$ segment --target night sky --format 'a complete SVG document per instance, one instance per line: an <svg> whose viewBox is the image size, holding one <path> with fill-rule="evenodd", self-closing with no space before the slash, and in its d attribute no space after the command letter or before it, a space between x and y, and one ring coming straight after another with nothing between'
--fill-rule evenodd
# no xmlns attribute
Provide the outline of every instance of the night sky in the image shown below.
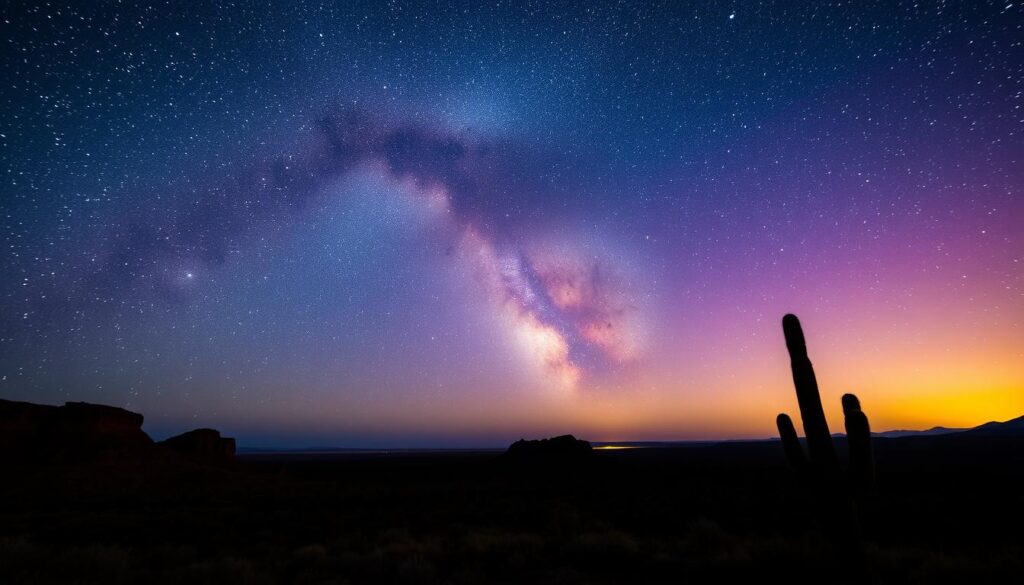
<svg viewBox="0 0 1024 585"><path fill-rule="evenodd" d="M154 3L130 2L4 3L0 99L0 238L3 248L0 326L0 397L48 403L83 400L122 406L146 414L146 430L156 437L211 425L249 446L480 446L567 432L593 440L771 437L776 412L796 410L779 320L788 311L802 318L832 424L843 392L857 392L876 429L971 425L1024 415L1024 9L1017 2L785 2L552 3L402 2Z"/></svg>

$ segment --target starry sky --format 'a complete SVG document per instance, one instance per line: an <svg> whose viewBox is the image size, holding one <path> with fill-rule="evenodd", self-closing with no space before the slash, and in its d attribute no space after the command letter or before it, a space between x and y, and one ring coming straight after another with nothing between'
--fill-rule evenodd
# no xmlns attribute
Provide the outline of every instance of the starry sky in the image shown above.
<svg viewBox="0 0 1024 585"><path fill-rule="evenodd" d="M1024 415L1024 11L1017 2L783 2L727 2L16 2L4 4L0 133L0 303L0 397L48 403L81 400L122 406L146 414L145 429L157 439L198 426L217 427L246 446L450 447L503 445L512 439L570 433L597 441L771 437L776 412L796 410L779 319L788 311L802 318L832 427L840 430L839 395L856 391L876 429L971 425Z"/></svg>

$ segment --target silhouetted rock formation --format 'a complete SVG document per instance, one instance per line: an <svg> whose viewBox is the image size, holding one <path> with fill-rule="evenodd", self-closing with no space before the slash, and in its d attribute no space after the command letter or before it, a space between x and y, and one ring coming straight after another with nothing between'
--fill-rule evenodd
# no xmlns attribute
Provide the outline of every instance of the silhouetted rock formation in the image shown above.
<svg viewBox="0 0 1024 585"><path fill-rule="evenodd" d="M540 440L528 440L522 439L513 443L504 454L507 459L517 461L564 462L588 460L594 453L589 442L577 439L571 435L564 435Z"/></svg>
<svg viewBox="0 0 1024 585"><path fill-rule="evenodd" d="M188 459L208 463L221 463L233 461L235 453L235 439L221 437L217 430L200 428L156 444L142 429L143 415L117 407L79 402L68 402L63 407L0 399L0 458L7 462L28 465L92 462L149 461L165 462L183 455Z"/></svg>
<svg viewBox="0 0 1024 585"><path fill-rule="evenodd" d="M236 447L234 438L223 438L217 430L205 428L200 428L172 437L158 444L193 459L214 462L229 462L234 460Z"/></svg>
<svg viewBox="0 0 1024 585"><path fill-rule="evenodd" d="M0 451L6 460L24 463L41 463L67 461L108 460L137 456L150 449L154 443L142 429L143 416L120 408L79 402L70 402L61 407L5 400L0 400Z"/></svg>

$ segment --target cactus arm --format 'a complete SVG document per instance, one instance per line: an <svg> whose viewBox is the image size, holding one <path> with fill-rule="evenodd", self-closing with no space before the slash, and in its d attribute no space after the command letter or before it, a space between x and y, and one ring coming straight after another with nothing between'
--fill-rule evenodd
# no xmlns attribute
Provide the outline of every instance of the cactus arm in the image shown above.
<svg viewBox="0 0 1024 585"><path fill-rule="evenodd" d="M813 368L807 354L806 344L799 320L795 315L788 314L783 317L783 327L786 343L790 356L792 373L808 447L811 464L826 475L834 475L838 473L838 460L825 417Z"/></svg>
<svg viewBox="0 0 1024 585"><path fill-rule="evenodd" d="M842 402L849 447L850 468L849 472L852 485L856 489L863 492L872 491L874 484L874 464L869 423L868 419L861 409L859 401L854 394L845 394L842 398Z"/></svg>
<svg viewBox="0 0 1024 585"><path fill-rule="evenodd" d="M785 454L788 462L793 469L799 472L804 471L808 465L802 448L800 444L792 421L787 414L782 413L777 416L777 425Z"/></svg>

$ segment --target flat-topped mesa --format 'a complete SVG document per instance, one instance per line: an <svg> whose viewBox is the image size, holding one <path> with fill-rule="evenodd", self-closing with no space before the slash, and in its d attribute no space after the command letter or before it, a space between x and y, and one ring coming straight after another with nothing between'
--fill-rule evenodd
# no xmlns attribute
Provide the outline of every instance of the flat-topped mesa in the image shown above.
<svg viewBox="0 0 1024 585"><path fill-rule="evenodd" d="M117 407L79 402L69 402L62 406L45 405L0 399L0 457L3 461L24 465L66 464L101 462L151 462L164 463L185 458L196 462L219 464L234 461L236 440L222 437L215 429L197 429L156 444L142 429L143 415Z"/></svg>
<svg viewBox="0 0 1024 585"><path fill-rule="evenodd" d="M206 428L200 428L167 439L159 443L159 445L193 459L211 462L229 462L234 460L236 447L235 439L222 437L218 430Z"/></svg>
<svg viewBox="0 0 1024 585"><path fill-rule="evenodd" d="M592 457L594 453L589 442L577 439L572 435L563 435L547 439L535 440L528 440L522 439L513 443L505 453L505 457L510 460L523 461L535 461L556 462L586 460Z"/></svg>
<svg viewBox="0 0 1024 585"><path fill-rule="evenodd" d="M118 407L80 402L68 402L62 407L56 408L62 430L69 433L80 434L117 440L121 438L137 439L150 438L141 430L144 420L144 415Z"/></svg>
<svg viewBox="0 0 1024 585"><path fill-rule="evenodd" d="M39 463L120 459L140 455L152 447L153 441L141 428L144 417L140 414L116 407L78 402L69 402L62 406L41 405L25 402L0 400L0 451L6 460L24 463Z"/></svg>

